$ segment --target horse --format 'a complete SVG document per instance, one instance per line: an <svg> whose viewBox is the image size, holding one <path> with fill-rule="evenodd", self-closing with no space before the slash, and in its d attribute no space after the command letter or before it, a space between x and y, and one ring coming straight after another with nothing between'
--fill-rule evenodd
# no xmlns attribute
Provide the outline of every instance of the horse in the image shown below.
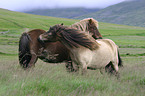
<svg viewBox="0 0 145 96"><path fill-rule="evenodd" d="M59 24L52 27L50 27L49 31L45 33L40 35L39 38L41 40L47 42L54 42L59 41L70 51L70 55L72 62L73 65L76 66L75 69L76 70L78 71L80 67L82 70L82 74L85 74L88 68L89 69L105 69L106 66L111 63L112 70L117 74L118 72L118 66L120 62L119 63L118 53L119 53L117 45L111 40L109 39L98 39L96 40L91 36L82 31L66 26L64 26Z"/></svg>
<svg viewBox="0 0 145 96"><path fill-rule="evenodd" d="M19 43L19 62L21 66L25 69L35 66L35 62L36 63L38 58L44 61L44 62L53 63L67 62L66 65L66 69L67 67L68 71L74 71L73 66L72 68L71 60L69 54L69 50L62 44L59 41L55 42L48 42L50 43L43 42L40 40L38 40L39 35L40 35L46 32L45 30L39 29L35 29L28 32L25 32L21 35ZM82 30L90 34L93 38L97 39L98 38L102 38L102 35L99 33L98 28L98 23L95 19L91 18L86 18L88 19L84 19L79 22L76 23L70 26L71 27L73 28Z"/></svg>
<svg viewBox="0 0 145 96"><path fill-rule="evenodd" d="M102 39L102 35L100 33L98 29L99 25L98 26L98 21L94 20L96 19L91 18L87 18L87 19L80 20L80 21L75 23L70 26L70 27L83 31L88 33L92 35L91 36L95 39Z"/></svg>

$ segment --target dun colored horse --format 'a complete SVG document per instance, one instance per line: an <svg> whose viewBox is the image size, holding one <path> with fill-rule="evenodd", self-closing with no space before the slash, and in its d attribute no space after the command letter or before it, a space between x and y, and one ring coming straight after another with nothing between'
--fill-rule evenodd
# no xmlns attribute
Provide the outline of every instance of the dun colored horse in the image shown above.
<svg viewBox="0 0 145 96"><path fill-rule="evenodd" d="M104 68L109 64L111 64L112 70L116 73L118 73L118 65L121 65L119 61L120 58L118 58L119 54L117 45L111 40L109 39L98 39L96 40L89 35L84 32L81 31L70 27L65 26L58 24L60 25L56 25L50 28L48 32L45 33L40 35L39 38L41 40L47 42L55 42L59 41L69 50L71 59L74 66L76 66L75 69L75 70L79 71L78 70L81 66L82 70L82 74L84 74L84 71L85 73L87 69L100 69Z"/></svg>
<svg viewBox="0 0 145 96"><path fill-rule="evenodd" d="M54 42L50 42L46 43L41 41L42 40L38 40L38 37L42 34L47 32L41 29L35 29L28 32L24 33L23 33L21 37L20 36L19 47L19 61L20 65L24 68L28 68L34 66L38 58L44 61L45 62L52 63L56 63L63 62L63 61L67 62L66 64L66 68L70 71L74 71L74 70L71 63L71 59L69 54L69 50L62 44L58 41ZM81 21L76 23L70 26L73 28L78 29L84 31L88 33L95 39L102 38L102 37L98 30L98 22L92 18L88 18L88 19L81 20Z"/></svg>

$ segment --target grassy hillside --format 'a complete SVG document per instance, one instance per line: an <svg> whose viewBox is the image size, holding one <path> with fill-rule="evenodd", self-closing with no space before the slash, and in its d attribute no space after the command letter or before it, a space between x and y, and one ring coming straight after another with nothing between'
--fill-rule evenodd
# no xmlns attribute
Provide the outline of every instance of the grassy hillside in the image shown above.
<svg viewBox="0 0 145 96"><path fill-rule="evenodd" d="M78 17L76 18L82 19L80 18L88 17L92 17L98 20L98 21L111 23L120 24L130 25L134 26L138 26L145 27L145 17L144 19L145 15L145 10L144 3L145 5L145 0L131 0L133 1L124 2L114 5L111 6L101 10L100 11L85 15Z"/></svg>
<svg viewBox="0 0 145 96"><path fill-rule="evenodd" d="M88 70L88 74L83 76L79 74L72 73L68 73L65 68L65 63L57 64L53 64L45 63L39 60L36 64L35 68L27 70L23 70L20 66L18 62L18 44L19 38L22 32L36 28L40 28L43 29L48 30L49 26L52 26L59 23L65 23L66 26L78 21L76 20L67 19L48 17L35 15L31 15L27 14L0 9L0 96L144 96L145 92L145 75L144 71L145 67L145 28L113 24L99 22L99 29L103 37L112 39L120 48L120 52L123 62L124 68L119 69L120 75L121 76L119 80L114 76L111 76L105 73L103 74L100 73L99 70L93 70L95 71Z"/></svg>
<svg viewBox="0 0 145 96"><path fill-rule="evenodd" d="M1 33L0 38L0 44L13 44L18 43L18 37L20 37L20 34L23 32L33 29L41 29L48 30L50 26L53 26L55 24L59 24L63 22L65 25L69 25L75 22L75 20L59 18L43 16L27 14L23 13L10 11L8 10L0 9L0 35ZM3 34L3 33L7 33L8 34Z"/></svg>
<svg viewBox="0 0 145 96"><path fill-rule="evenodd" d="M83 15L90 13L95 12L99 10L101 10L96 8L96 9L79 8L56 8L54 9L37 9L25 11L25 13L34 14L39 15L50 16L55 17L68 18L72 18Z"/></svg>
<svg viewBox="0 0 145 96"><path fill-rule="evenodd" d="M30 28L40 28L47 29L51 26L50 25L62 23L62 21L67 25L73 23L71 22L75 22L70 20L70 19L57 18L51 17L41 16L37 15L36 17L36 15L32 15L23 13L10 11L8 10L0 9L0 22L1 22L0 24L1 28L5 29L6 27L6 29L9 28L13 29L17 28L15 29Z"/></svg>

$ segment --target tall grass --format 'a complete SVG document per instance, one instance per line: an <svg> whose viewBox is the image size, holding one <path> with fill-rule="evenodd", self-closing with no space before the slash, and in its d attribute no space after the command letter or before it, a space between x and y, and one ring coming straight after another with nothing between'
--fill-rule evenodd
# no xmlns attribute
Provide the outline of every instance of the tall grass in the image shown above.
<svg viewBox="0 0 145 96"><path fill-rule="evenodd" d="M1 84L0 89L0 95L3 96L3 95L8 96L27 96L27 95L31 96L35 96L39 95L44 96L81 96L79 95L88 96L143 96L144 94L144 88L145 82L144 84L145 79L143 75L145 66L144 66L143 62L145 62L145 56L141 57L123 57L124 64L124 68L120 69L120 73L121 77L118 81L115 76L111 76L107 74L106 73L102 74L97 70L93 71L88 69L88 73L84 76L73 73L67 73L65 67L64 63L56 65L57 64L51 64L45 63L41 61L37 62L35 68L28 70L24 70L19 66L18 61L18 60L14 58L14 60L3 60L0 62L1 66L0 71L0 80Z"/></svg>

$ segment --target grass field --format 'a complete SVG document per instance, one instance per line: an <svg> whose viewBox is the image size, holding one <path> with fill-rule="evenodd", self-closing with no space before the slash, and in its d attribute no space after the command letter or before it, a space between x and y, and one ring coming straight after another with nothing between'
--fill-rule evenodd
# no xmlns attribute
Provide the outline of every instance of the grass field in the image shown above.
<svg viewBox="0 0 145 96"><path fill-rule="evenodd" d="M8 11L6 10L0 9L0 68L0 96L144 96L145 92L145 28L139 27L120 25L105 23L99 22L99 29L104 38L108 38L113 40L120 48L120 52L123 62L124 67L119 70L121 76L119 80L114 76L111 76L105 73L101 74L99 70L88 70L88 73L84 76L73 73L68 73L65 68L65 63L57 64L53 64L45 63L40 60L37 61L35 68L28 70L23 70L20 66L18 62L18 44L20 35L25 31L37 28L42 28L40 29L48 30L50 26L64 22L65 25L70 25L78 21L76 20L66 19L41 16Z"/></svg>

